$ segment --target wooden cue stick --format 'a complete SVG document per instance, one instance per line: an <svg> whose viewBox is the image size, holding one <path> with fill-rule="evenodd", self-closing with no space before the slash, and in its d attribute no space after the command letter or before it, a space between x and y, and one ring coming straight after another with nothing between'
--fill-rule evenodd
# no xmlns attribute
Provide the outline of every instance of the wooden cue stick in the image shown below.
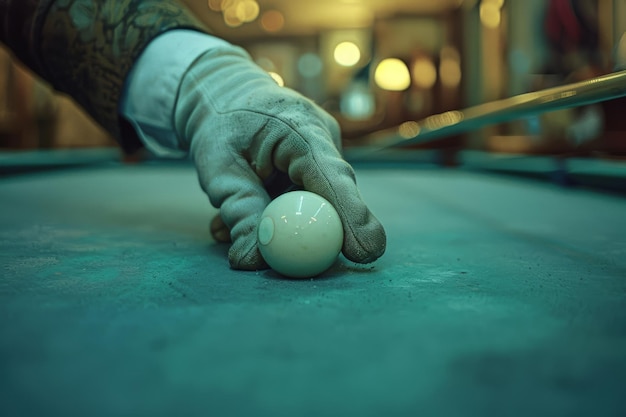
<svg viewBox="0 0 626 417"><path fill-rule="evenodd" d="M396 127L378 131L366 136L362 146L351 148L350 152L353 158L365 157L384 149L428 142L444 137L474 130L486 126L515 120L550 111L581 106L626 96L626 69L584 81L523 94L478 105L461 110L449 111L428 117L418 122L406 122Z"/></svg>

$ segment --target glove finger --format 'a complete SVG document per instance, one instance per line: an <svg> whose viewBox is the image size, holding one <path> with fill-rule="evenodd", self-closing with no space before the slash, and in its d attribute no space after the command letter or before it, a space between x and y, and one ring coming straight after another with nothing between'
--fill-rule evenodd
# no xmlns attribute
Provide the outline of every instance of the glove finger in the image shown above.
<svg viewBox="0 0 626 417"><path fill-rule="evenodd" d="M220 221L215 220L217 226L221 222L229 230L232 244L229 250L229 258L230 266L234 269L251 270L266 269L267 265L259 252L257 240L257 226L260 216L270 199L260 179L243 158L235 156L232 163L222 164L202 156L196 156L196 163L200 184L209 197L213 205L220 208ZM196 151L194 155L210 155L211 153Z"/></svg>
<svg viewBox="0 0 626 417"><path fill-rule="evenodd" d="M365 204L357 187L354 170L341 156L335 146L326 139L318 140L312 144L298 135L292 135L278 145L275 155L275 164L281 169L285 169L294 183L303 185L304 189L318 194L327 199L336 208L344 228L344 242L342 251L346 258L359 263L370 263L382 256L386 247L386 235L382 225ZM323 137L329 133L320 131L310 137Z"/></svg>

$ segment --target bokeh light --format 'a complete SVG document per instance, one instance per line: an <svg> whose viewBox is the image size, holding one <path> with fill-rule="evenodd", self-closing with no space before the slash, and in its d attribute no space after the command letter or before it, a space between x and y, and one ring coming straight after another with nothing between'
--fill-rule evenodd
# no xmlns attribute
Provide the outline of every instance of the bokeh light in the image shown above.
<svg viewBox="0 0 626 417"><path fill-rule="evenodd" d="M441 82L445 87L452 88L458 87L461 81L462 75L461 67L459 62L451 59L445 59L441 61L439 70Z"/></svg>
<svg viewBox="0 0 626 417"><path fill-rule="evenodd" d="M335 48L334 51L334 59L339 65L348 67L356 65L360 61L361 57L361 52L358 46L352 42L347 41L339 43Z"/></svg>
<svg viewBox="0 0 626 417"><path fill-rule="evenodd" d="M280 31L284 27L285 21L283 14L277 10L268 10L262 14L260 23L262 28L266 31L272 33Z"/></svg>
<svg viewBox="0 0 626 417"><path fill-rule="evenodd" d="M524 49L512 47L509 55L509 59L510 67L512 71L518 74L528 74L531 70L531 60L529 56L525 53Z"/></svg>
<svg viewBox="0 0 626 417"><path fill-rule="evenodd" d="M504 1L502 0L483 0L480 5L480 19L482 24L487 28L494 29L499 27L501 22L501 11Z"/></svg>
<svg viewBox="0 0 626 417"><path fill-rule="evenodd" d="M260 6L256 0L208 0L208 7L212 10L218 12L222 12L224 21L227 26L234 27L241 26L243 23L255 21L258 16L260 11Z"/></svg>
<svg viewBox="0 0 626 417"><path fill-rule="evenodd" d="M459 86L462 78L462 72L459 52L455 47L449 46L444 46L440 53L439 77L443 86L449 88L455 88Z"/></svg>
<svg viewBox="0 0 626 417"><path fill-rule="evenodd" d="M244 0L238 2L235 8L237 16L242 22L252 22L258 17L260 9L259 5L256 1L252 0Z"/></svg>
<svg viewBox="0 0 626 417"><path fill-rule="evenodd" d="M395 58L387 58L379 63L375 71L374 78L377 85L384 90L395 91L401 91L405 90L410 86L411 78L407 65L399 59Z"/></svg>
<svg viewBox="0 0 626 417"><path fill-rule="evenodd" d="M323 67L323 63L318 55L313 53L305 53L298 59L297 66L299 72L303 77L308 78L313 78L320 75Z"/></svg>
<svg viewBox="0 0 626 417"><path fill-rule="evenodd" d="M353 120L365 120L371 117L375 111L375 99L367 83L357 82L349 86L349 88L342 94L340 102L340 109L342 114L347 118Z"/></svg>
<svg viewBox="0 0 626 417"><path fill-rule="evenodd" d="M398 129L398 134L403 138L407 139L412 138L418 135L421 130L420 126L417 122L413 121L408 121L401 124Z"/></svg>
<svg viewBox="0 0 626 417"><path fill-rule="evenodd" d="M449 111L440 114L431 116L427 118L424 122L426 129L433 130L443 128L449 126L454 125L460 122L464 119L463 113L459 111Z"/></svg>
<svg viewBox="0 0 626 417"><path fill-rule="evenodd" d="M223 16L225 24L229 26L230 27L237 27L243 24L243 23L239 18L237 14L236 8L232 7L230 7L223 11Z"/></svg>
<svg viewBox="0 0 626 417"><path fill-rule="evenodd" d="M413 79L415 86L425 89L430 89L435 83L437 79L437 71L435 66L433 62L430 58L426 57L420 57L415 60L412 67L412 73Z"/></svg>

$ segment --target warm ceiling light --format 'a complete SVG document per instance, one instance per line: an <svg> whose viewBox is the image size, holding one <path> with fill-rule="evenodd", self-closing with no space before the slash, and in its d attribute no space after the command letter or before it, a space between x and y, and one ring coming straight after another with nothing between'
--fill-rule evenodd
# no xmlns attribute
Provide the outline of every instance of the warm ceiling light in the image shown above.
<svg viewBox="0 0 626 417"><path fill-rule="evenodd" d="M269 10L262 14L261 20L261 24L262 28L268 32L278 32L283 28L285 21L283 14L279 11L275 10Z"/></svg>
<svg viewBox="0 0 626 417"><path fill-rule="evenodd" d="M225 10L224 9L223 16L224 22L230 27L237 27L242 25L243 21L238 17L236 7L230 7Z"/></svg>
<svg viewBox="0 0 626 417"><path fill-rule="evenodd" d="M335 47L334 54L334 58L336 62L340 65L348 67L356 65L359 61L361 57L361 52L359 48L355 43L351 42L341 42Z"/></svg>
<svg viewBox="0 0 626 417"><path fill-rule="evenodd" d="M410 86L411 78L409 71L405 63L399 59L395 58L388 58L379 63L375 71L374 78L377 85L384 90L395 91L401 91L405 90Z"/></svg>
<svg viewBox="0 0 626 417"><path fill-rule="evenodd" d="M242 22L252 22L258 17L259 13L259 4L254 0L244 0L237 3L235 7L237 16Z"/></svg>
<svg viewBox="0 0 626 417"><path fill-rule="evenodd" d="M445 87L454 88L460 84L462 76L462 73L459 61L449 58L444 58L440 63L439 71L441 82Z"/></svg>
<svg viewBox="0 0 626 417"><path fill-rule="evenodd" d="M227 26L233 27L237 27L246 22L250 22L258 18L260 6L256 0L208 0L208 5L211 10L223 12L223 19Z"/></svg>
<svg viewBox="0 0 626 417"><path fill-rule="evenodd" d="M437 77L437 73L436 68L432 60L426 57L421 57L416 59L412 67L412 74L415 85L420 88L426 89L430 89L435 84Z"/></svg>
<svg viewBox="0 0 626 417"><path fill-rule="evenodd" d="M501 3L494 1L483 1L480 6L480 19L482 24L486 27L491 29L495 29L500 25L501 21Z"/></svg>

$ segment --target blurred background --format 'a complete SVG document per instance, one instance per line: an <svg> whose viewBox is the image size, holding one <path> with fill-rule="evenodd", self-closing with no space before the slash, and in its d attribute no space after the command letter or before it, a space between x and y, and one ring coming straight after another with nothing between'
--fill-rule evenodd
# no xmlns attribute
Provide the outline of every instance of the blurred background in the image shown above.
<svg viewBox="0 0 626 417"><path fill-rule="evenodd" d="M245 48L260 66L287 87L297 90L314 100L337 118L342 126L345 148L356 147L371 133L391 127L400 127L401 134L412 135L417 121L430 115L609 73L620 66L621 57L626 53L626 0L201 0L185 0L186 4L219 36ZM618 99L595 105L548 113L439 140L417 147L456 150L467 149L498 153L555 154L616 158L626 157L626 117L621 117L625 100ZM0 146L2 150L101 147L116 147L114 141L65 96L57 94L14 61L6 50L0 48Z"/></svg>

